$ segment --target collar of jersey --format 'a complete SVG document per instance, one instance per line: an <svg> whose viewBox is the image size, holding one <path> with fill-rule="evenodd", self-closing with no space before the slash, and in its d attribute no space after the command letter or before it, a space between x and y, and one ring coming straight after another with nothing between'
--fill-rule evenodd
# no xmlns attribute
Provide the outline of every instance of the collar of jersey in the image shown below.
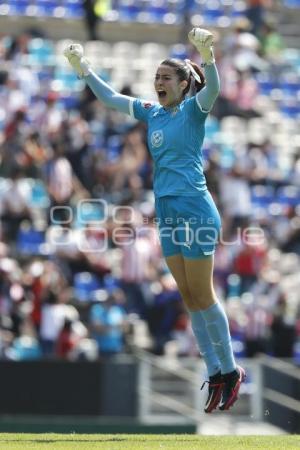
<svg viewBox="0 0 300 450"><path fill-rule="evenodd" d="M177 107L179 112L181 104L181 103L171 108L166 109L162 106L159 107L158 112L159 115L163 115L172 113Z"/></svg>

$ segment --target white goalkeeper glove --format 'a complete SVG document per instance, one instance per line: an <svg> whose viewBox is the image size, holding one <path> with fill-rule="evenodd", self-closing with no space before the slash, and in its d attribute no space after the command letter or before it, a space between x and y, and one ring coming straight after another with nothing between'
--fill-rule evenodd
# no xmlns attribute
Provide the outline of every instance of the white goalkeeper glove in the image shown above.
<svg viewBox="0 0 300 450"><path fill-rule="evenodd" d="M209 31L205 29L198 28L194 28L188 33L188 37L190 41L196 48L200 54L201 58L203 62L202 66L214 64L215 60L213 52L213 34Z"/></svg>
<svg viewBox="0 0 300 450"><path fill-rule="evenodd" d="M90 64L83 56L83 48L80 44L76 43L73 43L68 46L64 51L64 55L68 60L70 64L73 68L77 74L79 78L82 78L89 75L90 73Z"/></svg>

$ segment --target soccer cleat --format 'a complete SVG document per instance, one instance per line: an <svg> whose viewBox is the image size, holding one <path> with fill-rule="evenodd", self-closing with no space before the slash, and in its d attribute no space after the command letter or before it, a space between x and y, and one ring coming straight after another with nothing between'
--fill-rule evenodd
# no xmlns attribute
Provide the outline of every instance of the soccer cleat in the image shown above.
<svg viewBox="0 0 300 450"><path fill-rule="evenodd" d="M221 399L223 387L224 385L223 378L220 371L218 373L214 375L209 377L209 381L205 381L202 385L201 390L202 390L205 384L208 383L208 397L205 406L204 410L206 413L210 413L215 409L217 408Z"/></svg>
<svg viewBox="0 0 300 450"><path fill-rule="evenodd" d="M245 380L246 376L245 370L241 366L237 366L236 370L227 374L223 375L224 382L222 392L222 398L219 407L220 410L227 410L235 403L238 398L238 395L241 383Z"/></svg>

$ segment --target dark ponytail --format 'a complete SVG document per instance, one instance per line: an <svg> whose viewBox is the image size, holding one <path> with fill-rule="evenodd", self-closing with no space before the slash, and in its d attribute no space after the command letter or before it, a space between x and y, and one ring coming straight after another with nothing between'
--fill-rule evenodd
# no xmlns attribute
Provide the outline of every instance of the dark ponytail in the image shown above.
<svg viewBox="0 0 300 450"><path fill-rule="evenodd" d="M182 61L182 60L171 58L172 59L167 59L161 62L161 65L166 65L171 67L175 69L176 74L181 82L185 80L189 82L183 93L184 96L189 93L189 96L195 95L198 92L205 86L205 78L203 73L199 66L196 63L189 60ZM193 72L196 72L196 77L195 75Z"/></svg>

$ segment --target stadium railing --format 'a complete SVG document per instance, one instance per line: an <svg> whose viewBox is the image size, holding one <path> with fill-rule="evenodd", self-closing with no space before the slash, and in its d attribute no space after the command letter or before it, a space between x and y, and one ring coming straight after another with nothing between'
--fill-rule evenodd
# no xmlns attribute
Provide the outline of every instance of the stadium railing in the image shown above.
<svg viewBox="0 0 300 450"><path fill-rule="evenodd" d="M258 393L258 400L261 406L260 411L264 412L265 420L286 430L291 433L300 433L300 368L288 360L287 361L275 358L265 356L260 358L259 363L261 367L261 392Z"/></svg>
<svg viewBox="0 0 300 450"><path fill-rule="evenodd" d="M151 422L160 421L165 423L172 422L184 423L192 420L199 424L205 420L203 409L206 393L200 389L204 380L200 378L199 373L205 374L204 364L201 360L193 358L170 358L155 356L143 350L137 350L135 355L139 362L138 389L138 417L144 422ZM292 364L275 358L263 356L255 359L244 359L240 362L247 370L247 382L241 386L240 400L228 414L237 419L249 421L253 423L263 422L275 425L283 430L293 432L299 432L300 416L299 386L300 370ZM286 381L281 385L283 375ZM272 370L272 377L268 376Z"/></svg>

